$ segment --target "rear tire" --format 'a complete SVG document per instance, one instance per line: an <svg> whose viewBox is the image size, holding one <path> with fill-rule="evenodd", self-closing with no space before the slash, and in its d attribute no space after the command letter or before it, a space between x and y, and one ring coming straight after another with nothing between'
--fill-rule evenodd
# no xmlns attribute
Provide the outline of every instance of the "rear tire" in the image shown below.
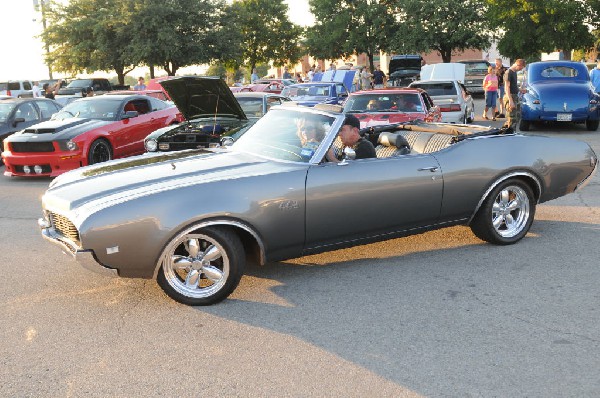
<svg viewBox="0 0 600 398"><path fill-rule="evenodd" d="M600 124L600 120L588 120L590 119L586 120L586 129L589 131L596 131L598 128Z"/></svg>
<svg viewBox="0 0 600 398"><path fill-rule="evenodd" d="M527 183L517 179L509 179L497 185L488 195L472 221L470 226L474 234L481 239L490 243L501 245L508 245L516 243L526 235L530 228L535 215L536 203L532 189Z"/></svg>

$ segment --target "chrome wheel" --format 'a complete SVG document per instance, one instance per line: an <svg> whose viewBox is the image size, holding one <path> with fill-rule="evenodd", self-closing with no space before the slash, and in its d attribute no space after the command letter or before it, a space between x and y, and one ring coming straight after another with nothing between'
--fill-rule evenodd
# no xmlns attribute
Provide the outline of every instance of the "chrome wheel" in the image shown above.
<svg viewBox="0 0 600 398"><path fill-rule="evenodd" d="M499 235L506 238L510 238L520 233L525 227L529 219L530 208L529 203L529 199L524 190L517 186L508 186L500 191L496 197L492 207L492 224Z"/></svg>
<svg viewBox="0 0 600 398"><path fill-rule="evenodd" d="M158 282L168 295L180 302L190 305L205 305L217 302L228 296L238 284L242 274L244 258L243 247L236 235L223 229L215 228L208 228L197 231L189 230L180 234L169 243L163 252L161 259L161 270L159 271Z"/></svg>
<svg viewBox="0 0 600 398"><path fill-rule="evenodd" d="M500 183L488 194L472 220L470 226L474 234L481 239L488 242L501 245L506 245L515 243L524 237L529 230L534 218L536 203L532 188L522 179L510 179Z"/></svg>

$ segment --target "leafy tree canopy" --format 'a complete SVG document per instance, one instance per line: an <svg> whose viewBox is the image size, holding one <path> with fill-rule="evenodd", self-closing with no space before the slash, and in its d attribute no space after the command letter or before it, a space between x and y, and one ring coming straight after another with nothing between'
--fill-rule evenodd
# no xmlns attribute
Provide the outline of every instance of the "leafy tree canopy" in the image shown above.
<svg viewBox="0 0 600 398"><path fill-rule="evenodd" d="M485 15L484 0L388 0L387 3L391 11L396 17L394 29L395 35L389 50L398 53L416 53L436 51L440 54L444 62L451 62L452 54L469 49L481 49L489 47L492 35Z"/></svg>
<svg viewBox="0 0 600 398"><path fill-rule="evenodd" d="M590 30L590 24L597 24L593 15L597 15L592 6L600 3L596 0L517 0L486 0L488 11L488 15L493 25L505 32L497 45L501 53L511 58L537 59L540 52L552 52L556 50L563 50L565 57L569 60L572 49L582 49L592 46L595 40Z"/></svg>
<svg viewBox="0 0 600 398"><path fill-rule="evenodd" d="M235 27L241 34L243 53L238 62L245 61L251 70L258 64L272 61L275 66L279 66L295 62L300 59L302 53L300 45L303 33L303 29L289 21L287 16L288 6L281 0L238 0L233 3L232 10L236 20Z"/></svg>
<svg viewBox="0 0 600 398"><path fill-rule="evenodd" d="M369 59L370 67L373 68L373 56L381 51L385 51L391 46L388 38L392 37L394 19L384 1L378 0L309 0L310 9L315 17L315 25L307 29L307 46L311 55L324 59L336 59L342 57L347 57L353 54L366 53Z"/></svg>

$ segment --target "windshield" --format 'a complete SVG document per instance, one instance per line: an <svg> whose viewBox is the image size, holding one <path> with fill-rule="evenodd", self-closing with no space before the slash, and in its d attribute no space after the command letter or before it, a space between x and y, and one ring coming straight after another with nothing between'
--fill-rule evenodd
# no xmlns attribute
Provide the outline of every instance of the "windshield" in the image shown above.
<svg viewBox="0 0 600 398"><path fill-rule="evenodd" d="M236 97L236 98L245 114L250 117L253 116L262 116L263 112L263 102L262 98L244 97Z"/></svg>
<svg viewBox="0 0 600 398"><path fill-rule="evenodd" d="M380 94L358 95L351 95L344 106L344 112L407 112L424 111L418 94L414 93L399 93L397 94Z"/></svg>
<svg viewBox="0 0 600 398"><path fill-rule="evenodd" d="M293 85L285 87L282 92L282 95L292 98L304 96L309 96L313 97L322 96L327 97L332 96L331 91L332 87L330 85L316 84L304 84L300 85Z"/></svg>
<svg viewBox="0 0 600 398"><path fill-rule="evenodd" d="M110 121L116 120L120 110L121 103L121 99L113 99L109 96L100 96L87 99L82 99L72 102L64 107L57 113L52 116L52 120L62 120L75 117L82 118L87 118Z"/></svg>
<svg viewBox="0 0 600 398"><path fill-rule="evenodd" d="M324 137L331 129L335 117L289 109L277 109L269 112L259 120L243 135L233 145L234 149L279 160L286 160L304 162L308 162L319 146Z"/></svg>
<svg viewBox="0 0 600 398"><path fill-rule="evenodd" d="M465 74L470 75L477 75L479 74L486 75L487 73L488 68L489 64L484 61L480 61L482 62L461 62L465 64Z"/></svg>
<svg viewBox="0 0 600 398"><path fill-rule="evenodd" d="M9 116L13 109L14 109L15 105L14 103L7 103L3 101L0 101L0 122L5 123L8 119Z"/></svg>
<svg viewBox="0 0 600 398"><path fill-rule="evenodd" d="M421 88L427 92L431 96L444 96L457 95L457 91L454 83L450 82L434 82L430 83L415 83L411 84L411 87Z"/></svg>
<svg viewBox="0 0 600 398"><path fill-rule="evenodd" d="M91 86L91 80L87 79L82 79L84 80L75 80L70 82L67 86L67 88L86 88L89 86Z"/></svg>

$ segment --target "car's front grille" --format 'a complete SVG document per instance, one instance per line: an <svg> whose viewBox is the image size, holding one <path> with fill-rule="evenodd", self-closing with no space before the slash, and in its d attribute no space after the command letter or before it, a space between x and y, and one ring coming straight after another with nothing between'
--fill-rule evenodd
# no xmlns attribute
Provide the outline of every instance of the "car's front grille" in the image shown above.
<svg viewBox="0 0 600 398"><path fill-rule="evenodd" d="M68 239L77 244L79 244L79 234L77 229L73 223L65 217L61 215L50 212L49 215L54 229Z"/></svg>
<svg viewBox="0 0 600 398"><path fill-rule="evenodd" d="M17 153L43 152L54 152L55 150L52 142L11 142L10 145L11 151Z"/></svg>

